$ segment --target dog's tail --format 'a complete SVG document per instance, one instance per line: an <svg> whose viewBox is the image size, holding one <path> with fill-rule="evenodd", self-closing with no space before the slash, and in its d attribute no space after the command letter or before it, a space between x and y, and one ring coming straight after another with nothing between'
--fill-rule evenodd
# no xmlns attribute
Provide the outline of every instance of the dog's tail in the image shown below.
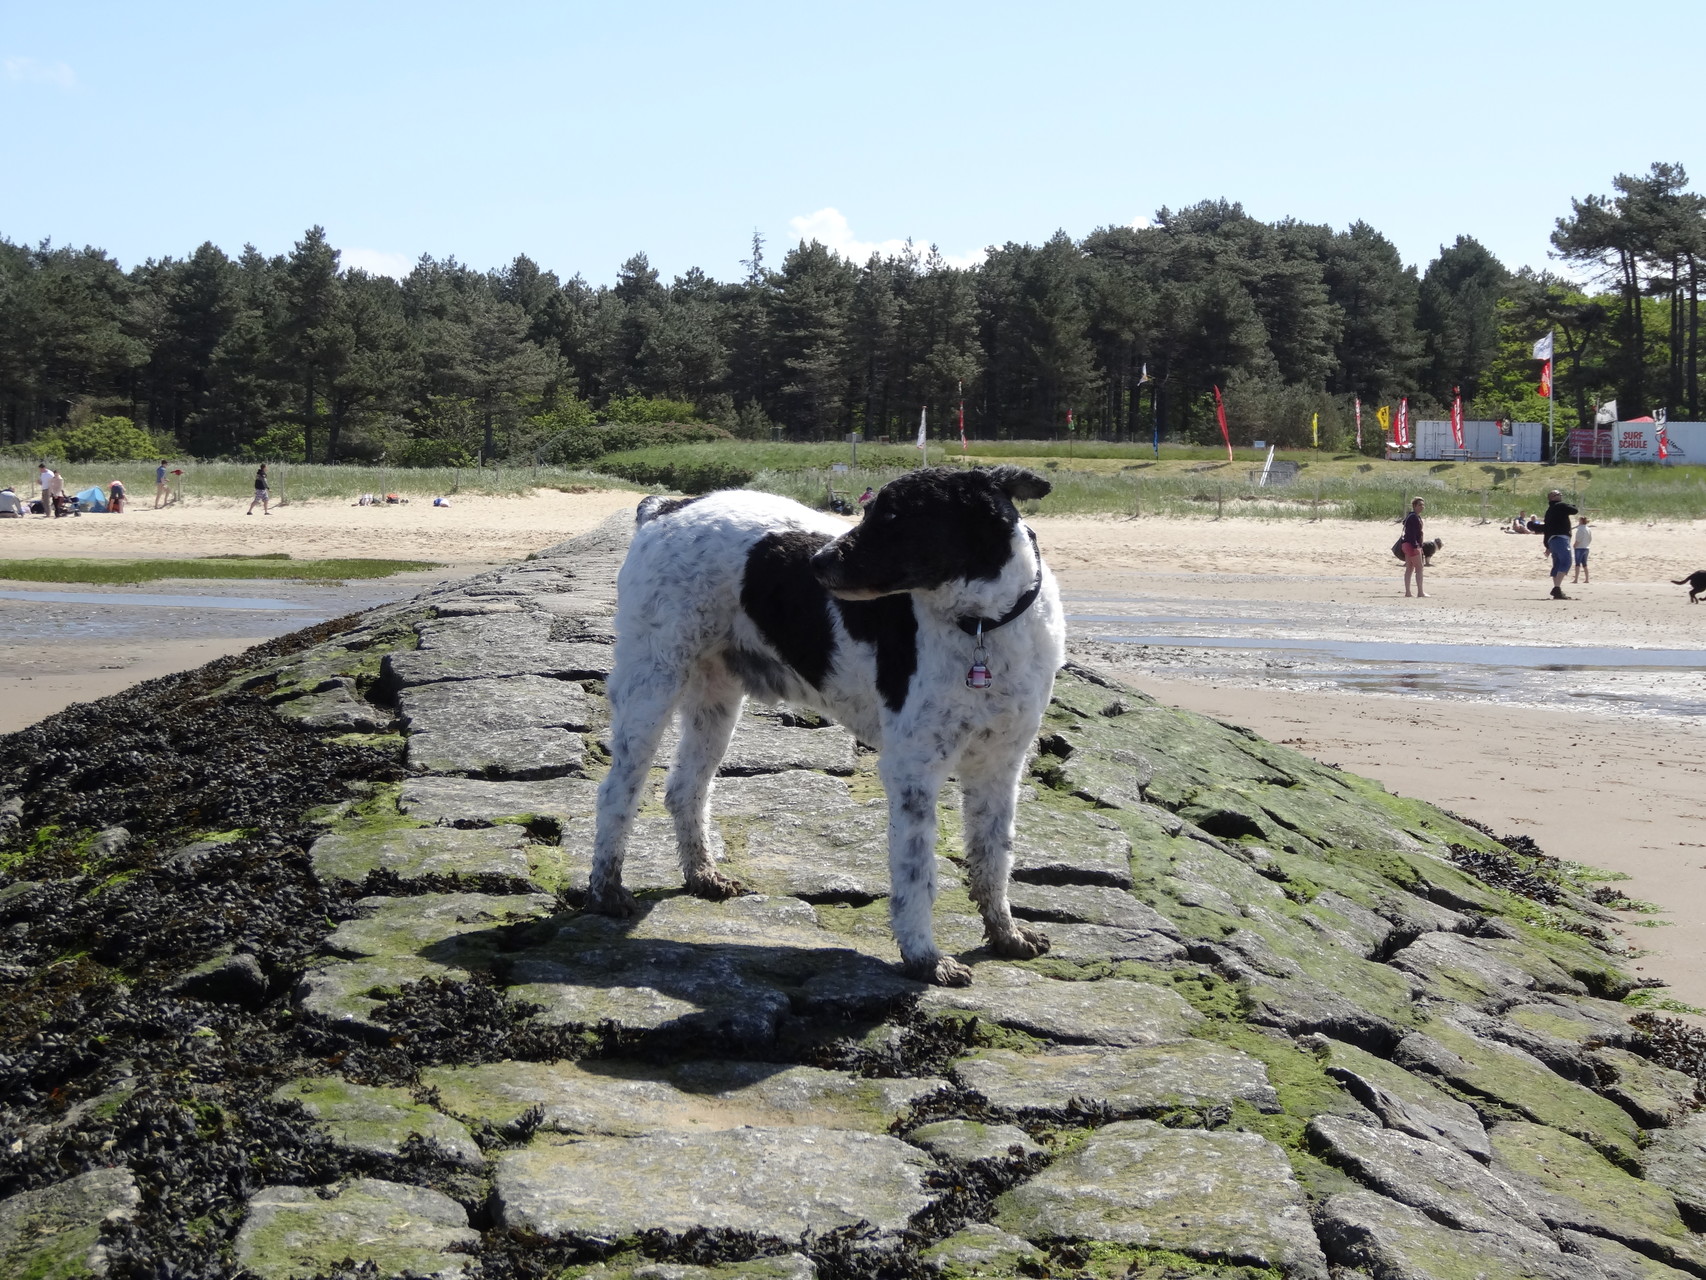
<svg viewBox="0 0 1706 1280"><path fill-rule="evenodd" d="M1672 585L1688 585L1692 582L1692 577L1684 577L1686 578L1675 580L1671 580Z"/></svg>

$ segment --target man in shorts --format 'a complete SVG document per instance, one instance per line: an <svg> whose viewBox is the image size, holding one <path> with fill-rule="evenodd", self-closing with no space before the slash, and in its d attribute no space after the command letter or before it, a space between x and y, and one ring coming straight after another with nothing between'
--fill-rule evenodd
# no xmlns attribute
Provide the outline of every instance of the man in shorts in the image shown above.
<svg viewBox="0 0 1706 1280"><path fill-rule="evenodd" d="M161 459L156 470L156 494L155 509L158 509L169 502L169 489L167 460Z"/></svg>
<svg viewBox="0 0 1706 1280"><path fill-rule="evenodd" d="M1563 579L1572 569L1571 517L1577 514L1577 508L1563 501L1562 491L1555 489L1548 493L1548 504L1543 523L1544 553L1551 557L1552 583L1551 599L1569 599L1562 589Z"/></svg>

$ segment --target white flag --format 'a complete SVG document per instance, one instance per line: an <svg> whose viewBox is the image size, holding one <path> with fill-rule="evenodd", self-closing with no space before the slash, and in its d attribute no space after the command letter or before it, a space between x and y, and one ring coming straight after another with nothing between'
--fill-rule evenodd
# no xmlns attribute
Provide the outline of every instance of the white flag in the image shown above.
<svg viewBox="0 0 1706 1280"><path fill-rule="evenodd" d="M1140 377L1135 385L1140 387L1151 381L1147 371L1147 365L1145 361L1142 366Z"/></svg>
<svg viewBox="0 0 1706 1280"><path fill-rule="evenodd" d="M1533 348L1533 359L1538 360L1549 361L1554 358L1554 345L1553 332L1549 331L1545 336L1535 342Z"/></svg>
<svg viewBox="0 0 1706 1280"><path fill-rule="evenodd" d="M926 450L927 444L926 423L927 407L921 407L920 423L915 447L922 451Z"/></svg>
<svg viewBox="0 0 1706 1280"><path fill-rule="evenodd" d="M1617 422L1617 403L1615 399L1601 404L1596 413L1595 422L1596 426L1610 425Z"/></svg>
<svg viewBox="0 0 1706 1280"><path fill-rule="evenodd" d="M1653 410L1652 416L1656 425L1662 427L1667 423L1668 415L1668 410L1663 408Z"/></svg>

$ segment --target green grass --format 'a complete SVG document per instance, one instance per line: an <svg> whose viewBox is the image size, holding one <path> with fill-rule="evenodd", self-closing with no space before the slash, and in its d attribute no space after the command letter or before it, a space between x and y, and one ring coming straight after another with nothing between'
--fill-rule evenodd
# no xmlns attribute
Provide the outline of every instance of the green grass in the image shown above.
<svg viewBox="0 0 1706 1280"><path fill-rule="evenodd" d="M398 573L439 568L438 562L382 559L332 559L299 561L269 557L213 557L190 559L110 560L64 559L0 560L0 580L65 583L131 584L164 579L289 579L322 581L387 577Z"/></svg>

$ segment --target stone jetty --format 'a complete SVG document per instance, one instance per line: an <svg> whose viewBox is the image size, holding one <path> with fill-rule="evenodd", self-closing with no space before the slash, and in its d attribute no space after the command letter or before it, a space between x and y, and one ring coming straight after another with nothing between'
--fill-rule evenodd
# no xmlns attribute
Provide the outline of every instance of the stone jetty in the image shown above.
<svg viewBox="0 0 1706 1280"><path fill-rule="evenodd" d="M886 920L885 804L870 751L837 726L782 708L748 708L712 803L719 858L752 893L716 904L683 895L658 770L627 860L643 914L620 922L580 912L606 741L615 575L629 532L622 520L521 563L262 651L91 714L117 738L53 766L21 742L0 753L0 933L6 990L0 1275L591 1277L597 1278L1011 1276L1640 1280L1706 1273L1706 1145L1692 1031L1639 1008L1640 991L1589 877L1463 820L1233 727L1162 706L1090 664L1062 671L1021 798L1012 902L1053 938L1049 955L1019 964L989 957L962 877L954 797L943 804L937 939L975 968L970 988L929 989L902 978ZM276 780L267 798L218 800L231 759ZM197 747L194 720L235 724L217 750Z"/></svg>

